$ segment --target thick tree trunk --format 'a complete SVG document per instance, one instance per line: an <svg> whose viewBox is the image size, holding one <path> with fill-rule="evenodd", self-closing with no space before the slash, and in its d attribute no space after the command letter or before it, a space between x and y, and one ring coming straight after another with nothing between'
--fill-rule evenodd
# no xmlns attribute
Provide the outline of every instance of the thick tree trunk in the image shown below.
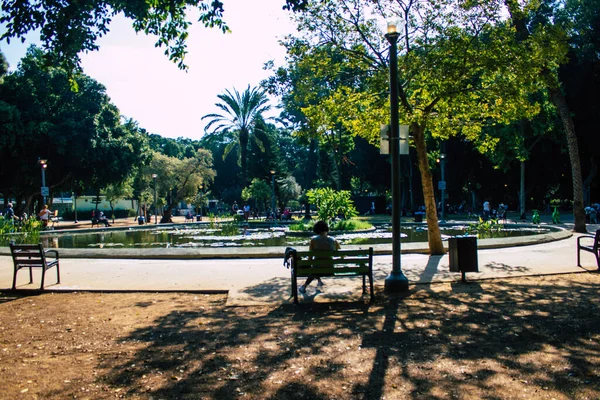
<svg viewBox="0 0 600 400"><path fill-rule="evenodd" d="M420 173L421 177L424 201L425 202L428 231L428 239L430 255L441 255L445 253L439 228L433 184L432 176L428 161L424 131L424 127L415 125L414 133L414 141L416 146Z"/></svg>
<svg viewBox="0 0 600 400"><path fill-rule="evenodd" d="M574 124L565 97L559 88L554 89L549 89L551 99L556 108L563 123L563 127L565 132L571 165L573 188L573 203L574 225L574 232L586 233L586 218L583 201L583 183L577 137L576 137Z"/></svg>
<svg viewBox="0 0 600 400"><path fill-rule="evenodd" d="M248 183L247 180L247 153L249 137L249 132L244 129L240 131L239 137L240 151L241 165L241 169L242 187L246 187Z"/></svg>

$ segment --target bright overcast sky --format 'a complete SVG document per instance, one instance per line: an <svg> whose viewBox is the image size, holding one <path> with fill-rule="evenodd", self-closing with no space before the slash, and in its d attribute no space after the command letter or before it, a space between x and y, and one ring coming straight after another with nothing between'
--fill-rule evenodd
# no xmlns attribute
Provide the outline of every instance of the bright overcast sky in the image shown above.
<svg viewBox="0 0 600 400"><path fill-rule="evenodd" d="M277 66L282 65L286 50L277 43L286 34L294 32L294 27L289 21L287 13L282 10L284 0L224 0L225 19L233 33L223 34L215 29L208 29L195 22L191 28L188 40L188 54L185 61L189 68L188 72L182 71L163 54L164 48L154 48L155 38L140 33L136 35L129 20L119 16L113 20L108 34L98 42L101 50L82 55L82 65L84 72L104 85L111 100L125 117L132 118L149 132L172 138L183 137L198 139L204 134L205 121L201 121L202 116L220 111L213 105L218 101L217 95L228 89L245 90L248 85L255 86L270 73L262 69L265 62L274 59ZM23 45L11 42L11 46L0 42L0 49L5 55L13 71L32 40Z"/></svg>

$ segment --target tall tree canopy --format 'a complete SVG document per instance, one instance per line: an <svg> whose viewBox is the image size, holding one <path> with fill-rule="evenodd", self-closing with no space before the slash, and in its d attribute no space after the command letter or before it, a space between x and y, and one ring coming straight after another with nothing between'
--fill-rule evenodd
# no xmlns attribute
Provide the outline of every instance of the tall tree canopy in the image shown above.
<svg viewBox="0 0 600 400"><path fill-rule="evenodd" d="M4 84L0 86L0 153L2 160L0 167L0 190L4 195L30 201L34 196L39 194L40 178L38 159L46 159L48 163L47 184L52 191L86 188L98 190L109 184L122 181L136 168L148 162L147 140L133 121L122 122L118 110L110 101L103 86L85 75L75 75L80 90L76 92L71 91L67 73L59 68L45 68L42 50L31 46L16 72L6 76Z"/></svg>
<svg viewBox="0 0 600 400"><path fill-rule="evenodd" d="M328 121L342 125L351 132L373 142L379 134L379 127L388 108L386 94L389 44L384 40L374 15L384 19L401 16L408 22L400 32L398 44L400 53L399 74L400 121L410 126L417 153L428 223L430 252L434 254L444 253L437 220L436 206L426 139L430 135L441 138L460 133L471 140L477 139L483 146L493 147L498 141L492 137L482 137L485 133L483 127L534 115L540 108L528 95L540 89L540 82L536 79L542 65L550 59L559 60L565 53L556 42L549 40L534 51L515 40L512 28L504 19L496 4L491 2L419 1L397 1L393 2L358 0L324 0L309 3L296 18L302 40L310 46L329 46L346 55L361 71L361 85L344 85L331 92L324 98L302 110L309 122L316 121L320 125ZM299 55L290 45L288 51L293 62ZM320 70L322 64L313 64L316 71ZM313 79L309 74L304 79Z"/></svg>
<svg viewBox="0 0 600 400"><path fill-rule="evenodd" d="M227 90L217 97L222 101L215 104L217 108L222 109L222 114L213 113L203 116L202 119L210 119L204 131L216 134L226 131L228 131L235 135L237 140L231 142L225 150L224 157L226 157L236 144L238 146L242 177L241 181L244 187L247 183L247 177L248 171L247 164L248 142L251 137L258 141L258 138L253 133L254 122L258 119L262 118L262 114L270 109L270 105L268 105L268 99L263 90L257 87L251 88L248 86L244 92L240 93L234 87L233 92ZM261 147L263 143L258 143Z"/></svg>
<svg viewBox="0 0 600 400"><path fill-rule="evenodd" d="M188 29L191 24L187 17L187 10L196 9L199 13L198 22L207 27L220 29L224 32L230 31L223 19L224 2L219 0L93 0L65 1L41 0L2 0L0 10L0 23L5 25L6 31L0 36L0 40L20 39L24 40L26 34L39 29L43 46L51 59L70 71L79 66L79 54L84 51L98 50L97 40L108 32L111 20L115 15L122 13L131 20L134 30L157 37L156 47L165 47L165 54L181 68L185 69L186 42L188 35ZM281 1L285 8L294 10L303 7L303 1Z"/></svg>

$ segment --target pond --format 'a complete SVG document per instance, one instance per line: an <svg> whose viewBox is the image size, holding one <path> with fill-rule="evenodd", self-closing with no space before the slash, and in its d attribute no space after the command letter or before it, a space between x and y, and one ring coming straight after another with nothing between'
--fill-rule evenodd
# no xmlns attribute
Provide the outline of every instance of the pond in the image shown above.
<svg viewBox="0 0 600 400"><path fill-rule="evenodd" d="M309 245L310 235L306 234L290 232L285 227L246 229L240 228L238 234L223 236L220 230L206 227L174 226L149 229L109 230L90 233L66 233L49 235L49 240L44 242L47 247L70 248L187 248L220 247L293 246ZM391 227L387 225L382 225L371 231L356 233L331 233L342 245L366 245L391 243L392 238ZM479 238L493 238L523 236L550 233L552 229L547 227L515 225L515 226L506 225L497 232L487 232ZM427 226L423 224L408 224L401 227L402 242L427 242ZM465 234L469 225L449 224L440 226L443 239Z"/></svg>

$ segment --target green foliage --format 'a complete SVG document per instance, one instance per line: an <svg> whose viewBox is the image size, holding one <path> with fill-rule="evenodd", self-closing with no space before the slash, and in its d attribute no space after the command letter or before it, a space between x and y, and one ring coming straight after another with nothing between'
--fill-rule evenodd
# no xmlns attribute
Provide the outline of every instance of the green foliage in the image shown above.
<svg viewBox="0 0 600 400"><path fill-rule="evenodd" d="M18 244L34 244L39 242L42 225L40 221L33 217L27 219L19 223L16 221L10 221L3 218L5 217L0 217L0 246L8 246L11 240Z"/></svg>
<svg viewBox="0 0 600 400"><path fill-rule="evenodd" d="M122 13L132 21L132 25L136 32L143 32L156 37L155 47L165 47L165 55L182 69L187 68L183 61L187 52L186 42L190 24L187 15L188 8L196 8L199 12L198 21L203 25L211 28L215 27L226 33L229 29L222 19L223 5L220 1L181 0L175 1L140 1L118 0L61 2L35 1L4 1L0 10L0 21L5 29L0 40L20 39L24 40L28 32L39 30L43 47L49 49L48 59L72 72L80 66L79 53L98 49L97 40L108 32L111 20L117 13Z"/></svg>
<svg viewBox="0 0 600 400"><path fill-rule="evenodd" d="M487 221L483 221L481 217L480 217L478 222L469 225L466 230L466 235L476 235L480 238L499 237L498 233L502 231L502 224L499 224L497 220L491 219Z"/></svg>
<svg viewBox="0 0 600 400"><path fill-rule="evenodd" d="M316 189L312 189L307 192L307 197L310 203L315 205L317 208L318 219L329 222L341 216L346 219L350 219L358 215L357 211L351 199L351 195L349 191L336 191L330 188L318 188Z"/></svg>
<svg viewBox="0 0 600 400"><path fill-rule="evenodd" d="M330 230L333 231L358 231L367 230L373 228L371 224L365 221L352 219L350 220L345 220L335 221L331 223Z"/></svg>
<svg viewBox="0 0 600 400"><path fill-rule="evenodd" d="M264 91L258 87L252 88L248 87L242 94L233 88L233 93L227 89L224 94L217 95L221 102L214 105L223 111L221 114L208 114L202 117L202 120L209 119L209 121L205 128L206 133L210 131L211 135L222 133L226 131L236 136L236 140L229 143L224 151L223 158L225 159L231 150L237 145L239 152L239 158L242 176L242 183L246 184L248 171L247 162L248 143L251 137L256 141L256 137L253 133L253 124L257 118L262 118L263 113L269 110L268 99Z"/></svg>
<svg viewBox="0 0 600 400"><path fill-rule="evenodd" d="M79 89L76 93L70 90L67 73L59 68L46 68L41 50L31 46L16 72L7 76L0 92L0 123L1 129L0 150L4 167L0 169L0 191L6 196L25 200L39 194L39 165L35 162L39 157L47 160L47 183L52 193L59 190L80 192L84 188L97 190L110 184L124 181L130 172L147 163L149 153L146 147L146 138L132 121L122 122L118 110L110 101L103 86L87 76L76 75Z"/></svg>
<svg viewBox="0 0 600 400"><path fill-rule="evenodd" d="M250 185L242 190L242 198L245 202L251 199L255 199L258 205L259 204L267 202L270 198L272 190L270 186L263 180L256 178L252 180Z"/></svg>
<svg viewBox="0 0 600 400"><path fill-rule="evenodd" d="M288 229L291 231L295 231L304 232L312 231L315 222L311 223L301 222L297 222L292 224L288 225Z"/></svg>

